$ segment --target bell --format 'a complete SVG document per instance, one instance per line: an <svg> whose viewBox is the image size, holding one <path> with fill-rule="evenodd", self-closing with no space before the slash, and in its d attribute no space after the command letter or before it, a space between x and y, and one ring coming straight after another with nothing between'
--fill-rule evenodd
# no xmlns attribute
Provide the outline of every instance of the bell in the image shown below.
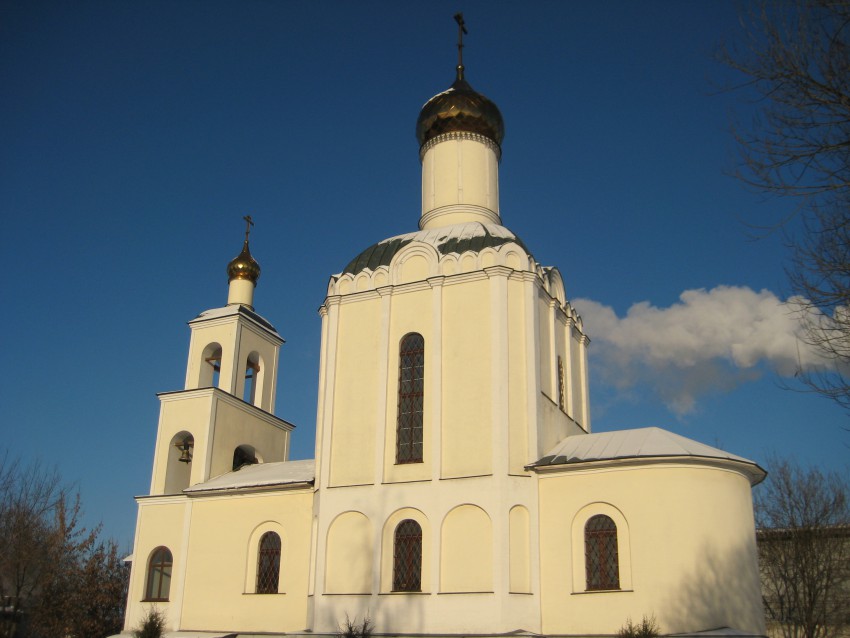
<svg viewBox="0 0 850 638"><path fill-rule="evenodd" d="M178 458L179 462L188 463L192 462L191 448L192 446L188 438L181 443L177 444L176 447L181 450L181 455L179 459Z"/></svg>

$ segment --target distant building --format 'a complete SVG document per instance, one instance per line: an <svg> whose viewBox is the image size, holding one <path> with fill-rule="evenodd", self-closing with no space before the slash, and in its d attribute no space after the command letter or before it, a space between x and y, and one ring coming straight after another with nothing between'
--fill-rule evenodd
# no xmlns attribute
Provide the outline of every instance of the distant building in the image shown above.
<svg viewBox="0 0 850 638"><path fill-rule="evenodd" d="M758 529L757 534L767 631L769 638L811 637L826 638L850 638L850 525L818 525L783 529ZM811 512L802 516L812 519Z"/></svg>
<svg viewBox="0 0 850 638"><path fill-rule="evenodd" d="M331 278L323 306L315 460L288 461L292 425L274 415L281 335L252 305L259 269L246 243L231 265L228 304L192 319L185 389L162 394L150 493L140 498L126 626L129 632L153 606L165 612L170 630L232 634L334 633L343 620L371 617L379 634L439 636L529 634L611 635L628 619L654 614L664 633L690 633L729 627L721 633L764 634L751 491L765 473L753 462L657 428L591 434L587 364L588 336L566 296L560 271L539 265L528 247L501 223L498 173L504 122L495 104L470 87L459 64L454 84L424 105L416 125L422 169L422 206L419 230L380 241L362 252Z"/></svg>

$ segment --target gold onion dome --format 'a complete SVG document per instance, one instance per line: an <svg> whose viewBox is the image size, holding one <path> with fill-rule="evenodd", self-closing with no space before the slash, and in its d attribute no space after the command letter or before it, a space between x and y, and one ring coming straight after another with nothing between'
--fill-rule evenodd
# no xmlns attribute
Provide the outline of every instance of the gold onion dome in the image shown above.
<svg viewBox="0 0 850 638"><path fill-rule="evenodd" d="M228 279L229 282L237 279L243 279L251 281L255 286L260 275L261 269L259 264L250 253L247 237L244 242L242 250L239 255L229 262L227 267Z"/></svg>
<svg viewBox="0 0 850 638"><path fill-rule="evenodd" d="M416 133L420 146L424 146L428 141L442 134L453 132L463 132L479 134L491 140L499 147L504 137L504 125L502 117L495 103L473 89L463 76L463 67L459 65L457 78L449 89L431 98L423 107L417 120Z"/></svg>

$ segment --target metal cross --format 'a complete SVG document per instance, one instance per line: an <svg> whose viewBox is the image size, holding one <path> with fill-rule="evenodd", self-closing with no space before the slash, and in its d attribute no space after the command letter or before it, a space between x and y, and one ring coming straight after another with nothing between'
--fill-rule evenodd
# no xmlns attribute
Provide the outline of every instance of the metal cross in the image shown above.
<svg viewBox="0 0 850 638"><path fill-rule="evenodd" d="M251 216L247 215L242 218L246 221L246 229L245 240L247 243L249 236L249 235L251 228L254 224L254 223Z"/></svg>
<svg viewBox="0 0 850 638"><path fill-rule="evenodd" d="M453 16L458 25L458 69L459 77L462 78L463 70L463 61L462 57L463 41L463 35L468 34L462 13L458 13Z"/></svg>

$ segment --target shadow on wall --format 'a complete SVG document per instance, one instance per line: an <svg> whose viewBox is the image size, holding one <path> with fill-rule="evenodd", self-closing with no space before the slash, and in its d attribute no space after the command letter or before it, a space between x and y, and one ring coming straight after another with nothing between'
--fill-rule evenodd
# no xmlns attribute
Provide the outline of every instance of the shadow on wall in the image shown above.
<svg viewBox="0 0 850 638"><path fill-rule="evenodd" d="M668 633L679 633L703 631L723 627L729 627L758 635L766 635L760 583L756 556L755 537L751 544L742 544L730 549L719 550L712 546L705 546L695 562L698 566L697 570L687 573L683 571L679 582L669 589L671 596L662 603L659 618Z"/></svg>
<svg viewBox="0 0 850 638"><path fill-rule="evenodd" d="M391 593L393 573L389 573L390 583L383 582L383 567L387 561L392 565L394 548L391 533L389 542L385 542L383 531L385 521L369 521L361 510L350 510L341 514L331 525L326 545L326 563L324 583L324 603L319 608L319 617L314 618L314 626L332 632L339 631L343 636L348 622L360 628L366 618L370 619L375 633L423 633L425 629L425 602L436 589L433 558L436 545L435 532L429 524L423 531L423 547L427 545L431 551L423 551L422 579L421 587L424 592L405 592ZM367 522L368 530L348 526L335 530L341 520L353 521L361 518ZM431 561L428 566L424 565L425 560ZM338 537L331 539L333 533Z"/></svg>

